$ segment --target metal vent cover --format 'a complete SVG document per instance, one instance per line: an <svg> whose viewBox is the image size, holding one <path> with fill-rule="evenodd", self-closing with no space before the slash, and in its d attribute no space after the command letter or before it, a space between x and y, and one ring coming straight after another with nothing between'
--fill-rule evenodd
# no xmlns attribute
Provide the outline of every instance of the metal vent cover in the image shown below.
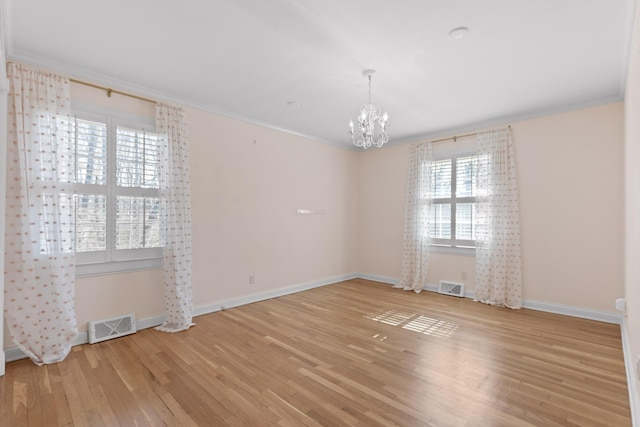
<svg viewBox="0 0 640 427"><path fill-rule="evenodd" d="M464 297L464 284L455 282L441 280L439 283L439 287L438 292L442 294L451 295L459 297Z"/></svg>
<svg viewBox="0 0 640 427"><path fill-rule="evenodd" d="M132 313L126 315L105 319L88 322L88 339L91 344L135 333L136 331L135 315Z"/></svg>

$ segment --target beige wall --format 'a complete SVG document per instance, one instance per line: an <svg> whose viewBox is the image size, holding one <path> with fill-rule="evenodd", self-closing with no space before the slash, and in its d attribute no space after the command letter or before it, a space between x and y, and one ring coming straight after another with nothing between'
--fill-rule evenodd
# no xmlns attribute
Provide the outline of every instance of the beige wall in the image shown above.
<svg viewBox="0 0 640 427"><path fill-rule="evenodd" d="M615 312L614 301L624 295L623 274L623 103L612 103L605 105L511 123L517 159L521 218L523 269L523 297L528 300ZM358 264L360 273L391 278L399 278L407 162L410 143L364 152L360 158L360 243ZM467 289L474 289L474 257L443 254L433 254L427 281L435 285L442 279L464 282Z"/></svg>
<svg viewBox="0 0 640 427"><path fill-rule="evenodd" d="M356 255L357 232L356 225L358 183L357 174L357 153L272 130L196 110L190 108L187 113L190 138L193 142L191 151L194 235L193 250L194 288L195 306L357 272ZM295 209L324 210L324 214L297 215ZM255 275L255 285L249 285L249 274Z"/></svg>
<svg viewBox="0 0 640 427"><path fill-rule="evenodd" d="M193 289L195 308L287 287L355 273L398 278L409 143L359 153L187 107L187 117L190 139L193 210ZM524 298L612 312L614 299L623 296L623 146L622 103L615 103L556 115L512 123L519 170L524 268ZM76 311L81 332L87 321L133 312L139 320L164 314L164 304L161 271L149 271L78 278L76 286ZM433 254L429 282L435 284L440 278L465 282L469 290L474 288L474 257ZM115 95L108 99L103 92L73 84L73 100L153 117L154 105ZM295 215L298 208L325 211L317 215ZM631 308L634 289L627 291ZM5 348L14 346L5 336ZM255 284L249 285L250 275L255 275Z"/></svg>
<svg viewBox="0 0 640 427"><path fill-rule="evenodd" d="M518 160L522 238L524 298L591 309L615 312L615 299L624 297L623 276L624 222L623 103L614 103L513 124Z"/></svg>
<svg viewBox="0 0 640 427"><path fill-rule="evenodd" d="M162 270L146 270L124 274L116 274L76 278L75 306L79 329L84 332L87 328L87 321L102 319L130 313L134 313L137 320L158 316L165 313L164 297L162 285Z"/></svg>
<svg viewBox="0 0 640 427"><path fill-rule="evenodd" d="M625 200L626 204L625 233L625 294L627 305L627 317L625 321L626 336L630 346L628 355L631 359L627 365L636 368L636 358L640 357L640 7L636 7L635 22L630 52L628 75L625 98ZM634 379L635 384L630 384L637 393L639 387L638 378L640 372L631 371L629 377ZM636 401L631 403L637 410L640 404L635 394Z"/></svg>
<svg viewBox="0 0 640 427"><path fill-rule="evenodd" d="M186 114L189 132L192 192L193 238L193 288L194 308L226 300L356 273L357 230L356 225L358 183L357 170L357 153L334 146L189 108ZM85 331L88 321L134 312L138 320L165 314L162 274L159 269L137 272L78 278L76 282L76 311L80 331ZM73 101L115 109L137 115L155 117L155 106L115 94L109 99L102 91L75 84L71 86ZM296 215L294 210L299 209L325 210L324 214ZM5 334L5 349L15 346ZM249 285L249 274L255 275L255 285Z"/></svg>

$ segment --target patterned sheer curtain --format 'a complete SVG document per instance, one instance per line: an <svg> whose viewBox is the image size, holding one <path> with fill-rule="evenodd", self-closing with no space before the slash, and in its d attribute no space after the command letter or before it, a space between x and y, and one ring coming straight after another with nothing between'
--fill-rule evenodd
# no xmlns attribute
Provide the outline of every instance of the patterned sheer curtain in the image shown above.
<svg viewBox="0 0 640 427"><path fill-rule="evenodd" d="M400 282L393 287L408 290L412 290L419 294L426 282L429 260L429 226L431 202L431 182L432 146L431 141L412 146L409 157L408 178L406 196L405 214Z"/></svg>
<svg viewBox="0 0 640 427"><path fill-rule="evenodd" d="M168 319L156 329L167 332L176 332L188 329L192 326L192 301L191 276L192 268L191 245L191 197L187 129L183 109L160 103L156 106L156 130L161 139L160 146L160 195L163 205L163 229L165 242L163 253L163 270L166 304Z"/></svg>
<svg viewBox="0 0 640 427"><path fill-rule="evenodd" d="M74 176L74 158L71 137L70 84L68 79L11 62L8 66L9 90L9 104L7 170L5 262L5 321L12 340L37 365L59 362L67 356L78 332L74 308L75 265L74 228L74 199L72 187Z"/></svg>
<svg viewBox="0 0 640 427"><path fill-rule="evenodd" d="M476 282L475 287L476 301L494 305L502 305L513 309L521 308L521 259L519 214L515 159L510 128L478 133L478 169L476 207Z"/></svg>

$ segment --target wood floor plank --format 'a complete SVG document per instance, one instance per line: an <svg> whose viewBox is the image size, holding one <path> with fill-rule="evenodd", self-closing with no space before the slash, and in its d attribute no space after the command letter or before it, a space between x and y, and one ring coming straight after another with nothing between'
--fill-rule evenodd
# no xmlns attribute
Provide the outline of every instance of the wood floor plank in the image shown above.
<svg viewBox="0 0 640 427"><path fill-rule="evenodd" d="M426 292L414 294L360 278L198 317L194 328L174 335L150 329L103 343L75 347L66 360L57 364L38 367L25 360L7 364L5 377L0 378L0 425L15 426L310 426L572 426L631 426L630 410L619 326L524 309L515 311L476 303L469 300Z"/></svg>
<svg viewBox="0 0 640 427"><path fill-rule="evenodd" d="M49 375L51 387L51 394L53 399L54 409L52 412L47 414L48 418L52 423L52 425L66 426L73 425L72 417L69 405L64 388L60 366L62 364L56 364L45 367L45 369ZM28 360L24 360L13 363L28 363L30 369L34 369ZM42 370L42 367L37 369L38 370Z"/></svg>
<svg viewBox="0 0 640 427"><path fill-rule="evenodd" d="M289 401L271 390L266 390L263 394L263 401L266 407L280 417L277 425L303 425L309 427L321 427L321 424L312 419L298 408L288 402Z"/></svg>

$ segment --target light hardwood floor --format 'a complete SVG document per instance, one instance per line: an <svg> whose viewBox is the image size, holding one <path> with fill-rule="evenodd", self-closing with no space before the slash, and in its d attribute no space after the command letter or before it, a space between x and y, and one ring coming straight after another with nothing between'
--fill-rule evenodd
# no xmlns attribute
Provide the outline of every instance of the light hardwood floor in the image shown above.
<svg viewBox="0 0 640 427"><path fill-rule="evenodd" d="M539 426L543 425L630 426L631 421L619 326L522 309L513 311L428 292L415 294L364 280L353 280L195 318L196 326L183 333L167 334L148 329L133 335L93 345L76 346L64 362L39 368L27 360L8 363L5 377L0 378L0 425L5 426L119 426L192 426L269 426L353 426Z"/></svg>

